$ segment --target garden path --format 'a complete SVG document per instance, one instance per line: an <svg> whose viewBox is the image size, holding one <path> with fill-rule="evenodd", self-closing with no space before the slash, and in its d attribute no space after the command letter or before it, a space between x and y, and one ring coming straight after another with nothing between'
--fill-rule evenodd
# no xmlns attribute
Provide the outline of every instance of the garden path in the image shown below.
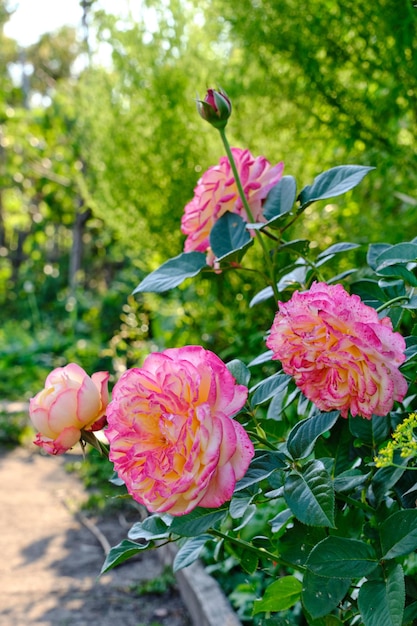
<svg viewBox="0 0 417 626"><path fill-rule="evenodd" d="M163 566L155 553L146 552L98 579L98 575L104 559L103 544L108 540L113 546L126 536L127 526L124 519L114 515L110 518L94 519L90 529L73 512L86 496L80 481L64 469L69 456L52 457L44 456L33 446L0 451L0 626L148 626L190 626L191 622L177 590L167 590L162 596L134 594L131 587L145 580L153 580L162 573Z"/></svg>

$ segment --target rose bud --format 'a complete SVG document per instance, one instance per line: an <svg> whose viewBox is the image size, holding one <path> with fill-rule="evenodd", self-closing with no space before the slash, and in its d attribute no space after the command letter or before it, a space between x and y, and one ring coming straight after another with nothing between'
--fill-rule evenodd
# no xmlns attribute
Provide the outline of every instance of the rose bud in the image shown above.
<svg viewBox="0 0 417 626"><path fill-rule="evenodd" d="M202 118L218 129L223 129L226 125L232 111L231 101L225 92L219 88L218 90L208 89L204 100L197 100L197 108L199 113Z"/></svg>

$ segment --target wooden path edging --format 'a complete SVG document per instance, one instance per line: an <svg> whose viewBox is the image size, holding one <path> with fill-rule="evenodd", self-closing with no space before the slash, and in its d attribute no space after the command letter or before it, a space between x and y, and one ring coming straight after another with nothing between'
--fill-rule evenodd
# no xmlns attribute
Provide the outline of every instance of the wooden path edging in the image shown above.
<svg viewBox="0 0 417 626"><path fill-rule="evenodd" d="M191 565L175 573L175 575L182 599L188 610L194 626L243 626L227 599L220 586L206 571L201 562L197 561ZM175 546L167 545L157 549L160 554L164 564L172 565L175 554Z"/></svg>

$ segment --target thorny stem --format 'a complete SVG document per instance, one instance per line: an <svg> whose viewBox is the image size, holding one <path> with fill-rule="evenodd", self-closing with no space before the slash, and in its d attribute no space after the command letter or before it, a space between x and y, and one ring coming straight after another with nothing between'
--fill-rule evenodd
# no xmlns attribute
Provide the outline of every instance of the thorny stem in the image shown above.
<svg viewBox="0 0 417 626"><path fill-rule="evenodd" d="M376 309L376 312L379 313L388 307L397 302L404 301L409 301L409 296L407 295L401 295L403 296L398 296L390 300L382 305Z"/></svg>
<svg viewBox="0 0 417 626"><path fill-rule="evenodd" d="M221 538L255 554L261 558L267 558L275 563L288 568L296 569L302 572L306 571L304 567L287 561L263 548L257 548L251 544L243 540L226 534L218 530L210 529L207 532L212 535Z"/></svg>
<svg viewBox="0 0 417 626"><path fill-rule="evenodd" d="M224 128L223 129L218 129L231 167L233 172L237 188L245 210L252 223L256 222L253 215L244 192L240 178L233 155ZM262 247L264 255L270 274L270 286L272 287L275 299L278 301L279 295L274 275L274 269L269 256L269 253L261 234L255 229L255 234Z"/></svg>

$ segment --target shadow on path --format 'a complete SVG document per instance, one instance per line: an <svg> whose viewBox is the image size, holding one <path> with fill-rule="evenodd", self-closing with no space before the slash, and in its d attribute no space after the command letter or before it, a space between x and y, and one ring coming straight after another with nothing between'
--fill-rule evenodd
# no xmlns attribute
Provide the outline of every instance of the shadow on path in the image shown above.
<svg viewBox="0 0 417 626"><path fill-rule="evenodd" d="M162 595L137 596L131 589L142 580L153 580L164 570L156 553L146 552L102 577L97 578L104 559L103 549L96 537L70 513L64 502L80 503L85 496L82 486L76 478L65 471L64 466L69 457L45 457L36 450L17 448L12 451L0 451L0 626L149 626L157 623L163 626L190 626L191 623L178 591L171 590ZM94 521L113 546L126 536L126 530L115 516Z"/></svg>

